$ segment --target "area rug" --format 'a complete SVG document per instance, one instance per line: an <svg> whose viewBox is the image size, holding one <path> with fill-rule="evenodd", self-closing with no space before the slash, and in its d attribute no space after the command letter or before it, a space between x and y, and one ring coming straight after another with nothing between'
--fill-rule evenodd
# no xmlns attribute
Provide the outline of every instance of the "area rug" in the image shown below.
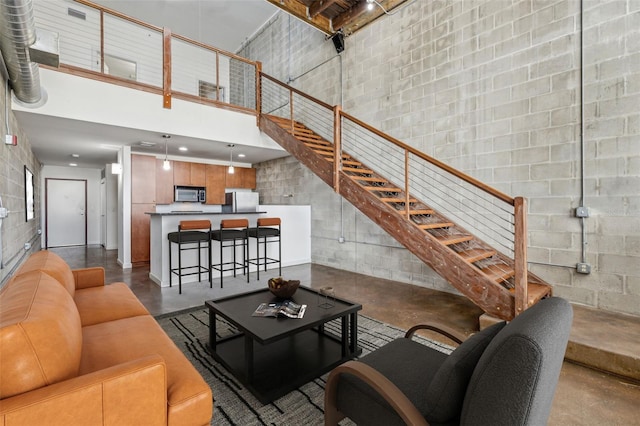
<svg viewBox="0 0 640 426"><path fill-rule="evenodd" d="M214 413L211 425L236 425L240 426L253 425L274 425L278 426L297 425L322 425L324 421L324 389L328 374L311 381L269 404L262 404L228 371L213 359L207 347L209 336L209 317L207 308L198 308L193 310L165 315L156 318L161 326L201 374L211 388L214 396ZM363 351L362 356L394 339L404 335L404 331L376 320L363 316L358 316L358 342ZM230 324L219 318L216 328L220 338L236 332ZM416 336L413 338L424 344L446 353L450 352L451 347ZM327 324L324 329L337 335L340 331L340 324L337 320ZM350 424L347 420L340 425Z"/></svg>

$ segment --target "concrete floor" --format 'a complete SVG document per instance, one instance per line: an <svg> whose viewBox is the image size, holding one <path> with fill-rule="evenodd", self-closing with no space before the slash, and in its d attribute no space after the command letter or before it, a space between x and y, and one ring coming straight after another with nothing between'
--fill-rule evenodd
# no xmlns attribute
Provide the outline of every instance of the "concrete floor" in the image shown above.
<svg viewBox="0 0 640 426"><path fill-rule="evenodd" d="M425 321L439 321L468 334L476 331L481 310L463 297L406 284L371 277L314 264L307 264L283 268L283 277L300 279L302 284L313 287L332 285L338 296L363 304L361 313L404 329ZM548 425L640 425L640 382L622 378L565 361L560 378ZM183 294L179 296L177 284L170 288L160 288L150 280L148 267L139 267L123 271L117 264L115 251L106 251L99 247L53 249L74 268L105 266L107 282L123 281L129 285L153 316L204 304L204 300L264 287L268 278L278 274L270 271L264 274L259 282L252 273L249 284L243 276L224 279L224 289L219 289L219 279L214 279L213 289L209 288L208 282L183 284ZM620 320L626 329L623 334L614 336L623 350L633 352L640 344L640 318L623 316L575 307L576 314L571 335L582 336L593 344L594 336L602 338L611 333L606 330ZM597 359L598 350L582 358ZM572 350L579 354L585 350L577 344ZM603 355L599 364L608 364L610 359ZM508 395L504 396L504 403L509 404ZM603 322L601 315L608 317Z"/></svg>

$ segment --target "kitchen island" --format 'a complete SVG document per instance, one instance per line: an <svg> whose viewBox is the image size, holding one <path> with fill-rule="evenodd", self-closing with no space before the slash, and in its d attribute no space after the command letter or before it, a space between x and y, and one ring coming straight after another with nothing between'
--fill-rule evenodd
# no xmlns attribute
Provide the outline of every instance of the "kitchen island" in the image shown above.
<svg viewBox="0 0 640 426"><path fill-rule="evenodd" d="M147 212L150 216L150 279L162 287L168 287L170 282L169 246L168 233L177 232L180 221L187 220L210 220L213 231L219 228L221 220L228 219L248 218L250 228L255 226L259 217L279 217L282 221L281 229L282 261L283 267L307 263L311 261L310 237L311 231L310 206L272 205L260 205L255 212L219 212L191 211ZM197 263L196 251L183 251L183 265L192 265ZM217 263L220 255L219 245L215 241L212 245L212 255L213 263ZM249 238L249 253L250 259L256 257L256 242L254 238ZM178 258L177 245L171 244L173 267L177 267ZM268 244L269 257L277 256L277 244ZM183 276L183 284L197 281L197 275ZM224 253L224 261L229 261L232 255L228 248ZM213 272L214 288L219 279L218 270ZM250 265L250 272L256 271L256 265ZM173 281L177 287L178 277L174 276ZM277 268L277 264L269 265L269 268ZM232 275L233 271L227 271L225 275ZM203 276L203 281L209 278ZM203 261L205 256L203 249Z"/></svg>

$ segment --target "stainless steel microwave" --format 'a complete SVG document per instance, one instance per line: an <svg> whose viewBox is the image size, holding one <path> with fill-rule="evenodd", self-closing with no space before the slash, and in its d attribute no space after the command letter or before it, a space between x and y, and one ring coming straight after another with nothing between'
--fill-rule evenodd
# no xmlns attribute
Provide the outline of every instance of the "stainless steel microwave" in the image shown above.
<svg viewBox="0 0 640 426"><path fill-rule="evenodd" d="M204 187L186 186L175 186L174 197L174 202L191 202L202 203L206 202L206 190Z"/></svg>

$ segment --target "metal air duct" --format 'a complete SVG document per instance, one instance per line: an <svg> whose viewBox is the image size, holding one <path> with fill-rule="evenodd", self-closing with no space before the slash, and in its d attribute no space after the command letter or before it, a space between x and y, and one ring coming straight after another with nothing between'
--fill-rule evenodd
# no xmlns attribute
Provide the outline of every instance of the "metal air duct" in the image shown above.
<svg viewBox="0 0 640 426"><path fill-rule="evenodd" d="M26 104L33 104L41 101L42 95L40 84L38 64L32 62L30 58L29 47L36 42L36 34L32 0L0 0L0 49L9 74L9 79L17 99Z"/></svg>

